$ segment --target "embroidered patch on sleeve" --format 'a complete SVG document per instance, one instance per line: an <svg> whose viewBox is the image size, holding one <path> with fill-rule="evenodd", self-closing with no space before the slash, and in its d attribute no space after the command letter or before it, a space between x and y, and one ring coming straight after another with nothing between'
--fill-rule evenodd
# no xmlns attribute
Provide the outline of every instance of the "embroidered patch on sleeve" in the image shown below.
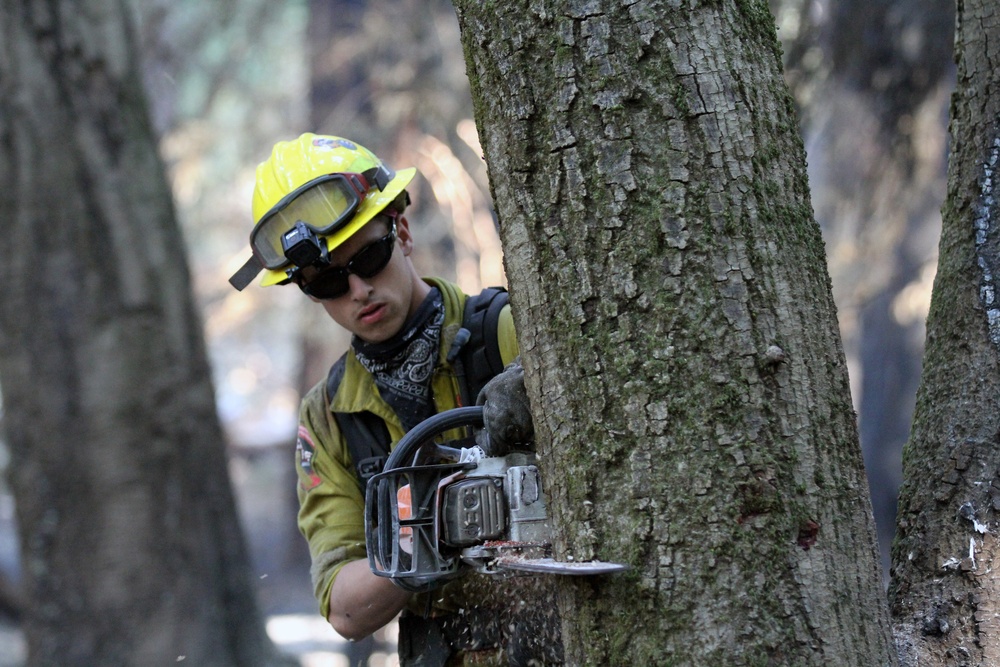
<svg viewBox="0 0 1000 667"><path fill-rule="evenodd" d="M305 427L300 425L298 431L298 436L296 446L296 456L300 473L300 486L304 491L308 491L314 488L320 484L321 480L314 470L312 464L315 453L315 449L308 431Z"/></svg>

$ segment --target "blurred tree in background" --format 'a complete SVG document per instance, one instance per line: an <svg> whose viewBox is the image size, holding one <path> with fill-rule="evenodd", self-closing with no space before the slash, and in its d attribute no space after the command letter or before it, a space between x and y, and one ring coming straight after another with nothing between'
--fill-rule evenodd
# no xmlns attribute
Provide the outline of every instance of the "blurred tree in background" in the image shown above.
<svg viewBox="0 0 1000 667"><path fill-rule="evenodd" d="M269 575L257 583L258 597L269 612L299 610L306 601L312 608L304 543L295 526L294 470L291 463L299 389L295 374L300 352L300 331L304 329L302 303L291 290L252 288L238 294L227 279L245 259L251 221L250 202L255 165L268 154L272 144L305 124L308 71L305 60L307 9L305 1L277 3L254 0L133 0L143 53L143 72L179 212L185 231L194 288L202 310L216 388L216 401L230 447L232 470L256 570Z"/></svg>
<svg viewBox="0 0 1000 667"><path fill-rule="evenodd" d="M220 414L235 441L245 445L268 444L290 437L298 397L287 375L297 356L298 301L287 291L250 289L240 295L226 281L244 259L251 227L250 200L255 165L267 155L272 144L307 122L303 103L309 82L304 58L307 16L305 2L270 3L260 0L133 0L143 56L143 76L152 101L151 108L186 236L194 285L205 315L205 326L216 376Z"/></svg>
<svg viewBox="0 0 1000 667"><path fill-rule="evenodd" d="M200 665L269 665L281 662L266 636L254 599L249 562L232 494L200 319L193 298L183 245L137 65L138 52L127 5L117 0L89 0L77 4L7 3L0 10L0 176L7 185L0 196L8 223L0 271L5 287L0 296L0 373L5 387L5 431L11 454L9 479L17 504L24 592L23 625L31 664L153 664L186 659Z"/></svg>

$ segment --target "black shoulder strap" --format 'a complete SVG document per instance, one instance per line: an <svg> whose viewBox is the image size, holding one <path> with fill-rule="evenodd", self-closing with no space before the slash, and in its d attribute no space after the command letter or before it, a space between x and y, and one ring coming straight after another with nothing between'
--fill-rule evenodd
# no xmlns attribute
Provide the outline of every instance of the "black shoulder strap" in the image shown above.
<svg viewBox="0 0 1000 667"><path fill-rule="evenodd" d="M457 354L460 368L457 369L463 389L463 404L474 405L480 391L487 382L503 370L504 365L502 360L498 338L498 332L500 313L510 300L506 290L499 287L491 287L483 290L480 294L468 297L466 301L463 319L463 329L468 330L468 339Z"/></svg>
<svg viewBox="0 0 1000 667"><path fill-rule="evenodd" d="M370 478L381 471L388 457L391 443L387 426L381 418L369 411L355 413L333 412L334 416L344 437L363 493ZM327 379L326 390L328 401L332 401L342 381L346 366L346 352L331 368Z"/></svg>

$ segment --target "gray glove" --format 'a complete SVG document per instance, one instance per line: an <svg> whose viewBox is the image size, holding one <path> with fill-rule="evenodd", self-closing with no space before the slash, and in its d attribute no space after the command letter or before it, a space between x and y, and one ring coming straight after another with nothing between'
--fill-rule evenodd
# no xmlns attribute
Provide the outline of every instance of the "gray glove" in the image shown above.
<svg viewBox="0 0 1000 667"><path fill-rule="evenodd" d="M534 428L529 404L524 385L524 372L518 358L484 386L477 399L477 405L482 405L484 409L484 424L490 440L488 455L493 456L503 456L515 445L526 445L532 442L534 437Z"/></svg>

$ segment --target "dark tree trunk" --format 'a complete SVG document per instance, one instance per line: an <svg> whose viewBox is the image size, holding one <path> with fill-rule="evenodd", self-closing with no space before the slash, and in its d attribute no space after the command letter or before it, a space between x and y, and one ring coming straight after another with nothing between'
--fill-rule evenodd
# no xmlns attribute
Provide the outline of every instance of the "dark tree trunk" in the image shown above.
<svg viewBox="0 0 1000 667"><path fill-rule="evenodd" d="M829 10L812 48L823 54L824 72L815 72L806 120L815 210L828 242L833 283L855 386L861 439L886 574L895 523L896 498L901 480L900 454L909 431L920 373L924 317L921 308L905 308L906 290L926 295L927 276L932 272L940 224L940 209L945 193L947 95L953 85L952 43L954 32L954 3L950 0L838 0L826 3Z"/></svg>
<svg viewBox="0 0 1000 667"><path fill-rule="evenodd" d="M1000 309L997 280L1000 273L1000 209L996 186L1000 152L1000 15L993 0L967 0L958 4L956 47L958 75L950 129L952 144L938 268L927 326L926 350L913 427L904 455L904 483L901 491L890 594L895 625L905 665L1000 665L1000 596L995 577L1000 564L997 512L1000 507Z"/></svg>
<svg viewBox="0 0 1000 667"><path fill-rule="evenodd" d="M909 433L925 336L924 325L940 230L940 210L946 191L947 100L955 82L951 48L954 35L954 1L944 0L770 0L780 24L786 75L799 106L808 154L813 205L827 244L829 265L859 420L860 434L886 578L888 574L890 545L895 531L896 498L901 478L900 454Z"/></svg>
<svg viewBox="0 0 1000 667"><path fill-rule="evenodd" d="M275 658L254 602L249 566L228 479L226 458L199 321L193 304L183 245L146 109L127 9L119 1L41 2L6 2L0 10L0 204L5 239L0 252L0 377L3 381L6 436L12 455L10 475L17 508L26 596L24 623L31 665L147 665L158 664L265 665Z"/></svg>

